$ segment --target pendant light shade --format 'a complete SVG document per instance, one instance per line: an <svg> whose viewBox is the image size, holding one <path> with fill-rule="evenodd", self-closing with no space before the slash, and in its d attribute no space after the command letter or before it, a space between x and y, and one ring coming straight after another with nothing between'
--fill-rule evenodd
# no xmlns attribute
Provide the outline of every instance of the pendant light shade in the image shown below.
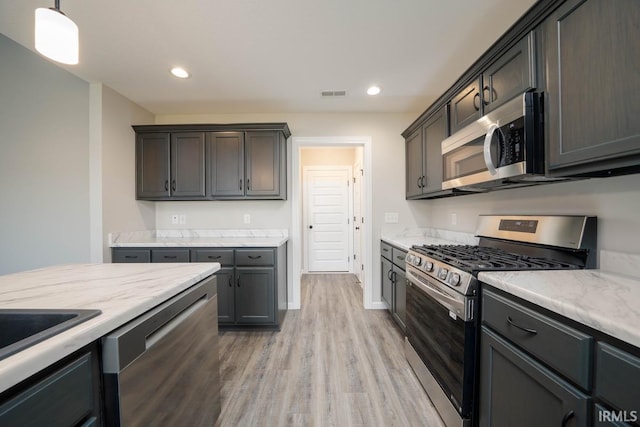
<svg viewBox="0 0 640 427"><path fill-rule="evenodd" d="M79 43L78 28L76 24L62 13L59 8L59 0L55 0L55 8L38 8L35 12L35 44L36 50L45 56L55 61L66 64L77 64L79 60Z"/></svg>

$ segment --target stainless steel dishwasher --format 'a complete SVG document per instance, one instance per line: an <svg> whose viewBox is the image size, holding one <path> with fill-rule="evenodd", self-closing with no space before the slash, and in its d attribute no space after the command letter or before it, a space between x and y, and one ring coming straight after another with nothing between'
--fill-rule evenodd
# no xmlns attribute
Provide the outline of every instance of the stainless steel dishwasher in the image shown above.
<svg viewBox="0 0 640 427"><path fill-rule="evenodd" d="M105 386L106 426L214 426L220 412L220 388L219 373L216 279L213 275L137 318L103 338L103 369Z"/></svg>

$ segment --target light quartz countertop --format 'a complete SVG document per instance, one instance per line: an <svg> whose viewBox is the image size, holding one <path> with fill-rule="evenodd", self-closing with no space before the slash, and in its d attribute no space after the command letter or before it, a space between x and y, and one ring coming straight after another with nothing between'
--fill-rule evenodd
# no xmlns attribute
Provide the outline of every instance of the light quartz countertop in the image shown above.
<svg viewBox="0 0 640 427"><path fill-rule="evenodd" d="M196 229L186 229L184 230L156 230L113 233L109 234L109 242L111 247L279 247L288 241L288 229L221 229L217 230L211 229L200 230Z"/></svg>
<svg viewBox="0 0 640 427"><path fill-rule="evenodd" d="M217 263L161 263L157 264L89 264L57 266L0 276L0 307L19 309L101 309L101 314L63 332L0 361L0 393L68 355L107 334L218 271L221 266Z"/></svg>
<svg viewBox="0 0 640 427"><path fill-rule="evenodd" d="M479 274L479 280L535 304L640 348L640 279L599 270L565 270L560 271L496 272L484 272Z"/></svg>
<svg viewBox="0 0 640 427"><path fill-rule="evenodd" d="M398 231L383 231L380 239L392 245L407 251L414 245L442 245L453 244L476 245L478 244L479 239L472 234L453 231L428 228L408 228Z"/></svg>

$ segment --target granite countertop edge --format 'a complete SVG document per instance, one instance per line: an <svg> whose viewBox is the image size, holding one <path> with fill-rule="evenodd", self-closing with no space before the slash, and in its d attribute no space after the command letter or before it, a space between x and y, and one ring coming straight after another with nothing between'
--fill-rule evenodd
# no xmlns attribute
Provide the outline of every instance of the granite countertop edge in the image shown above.
<svg viewBox="0 0 640 427"><path fill-rule="evenodd" d="M284 229L207 229L203 230L197 229L187 230L154 230L130 232L110 233L109 238L109 246L113 248L137 248L148 247L153 248L174 247L280 247L288 241L288 230Z"/></svg>

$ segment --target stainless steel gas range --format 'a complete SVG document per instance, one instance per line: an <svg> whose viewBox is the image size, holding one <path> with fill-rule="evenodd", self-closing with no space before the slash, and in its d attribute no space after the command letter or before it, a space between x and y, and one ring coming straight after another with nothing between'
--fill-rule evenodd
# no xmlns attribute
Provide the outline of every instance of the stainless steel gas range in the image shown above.
<svg viewBox="0 0 640 427"><path fill-rule="evenodd" d="M476 235L480 238L478 245L451 245L413 246L406 256L407 292L407 313L405 351L406 357L435 406L447 426L469 426L475 423L478 402L476 373L478 365L479 291L478 273L484 271L538 270L596 268L596 252L597 218L585 216L539 216L517 215L501 216L483 215L479 217Z"/></svg>

